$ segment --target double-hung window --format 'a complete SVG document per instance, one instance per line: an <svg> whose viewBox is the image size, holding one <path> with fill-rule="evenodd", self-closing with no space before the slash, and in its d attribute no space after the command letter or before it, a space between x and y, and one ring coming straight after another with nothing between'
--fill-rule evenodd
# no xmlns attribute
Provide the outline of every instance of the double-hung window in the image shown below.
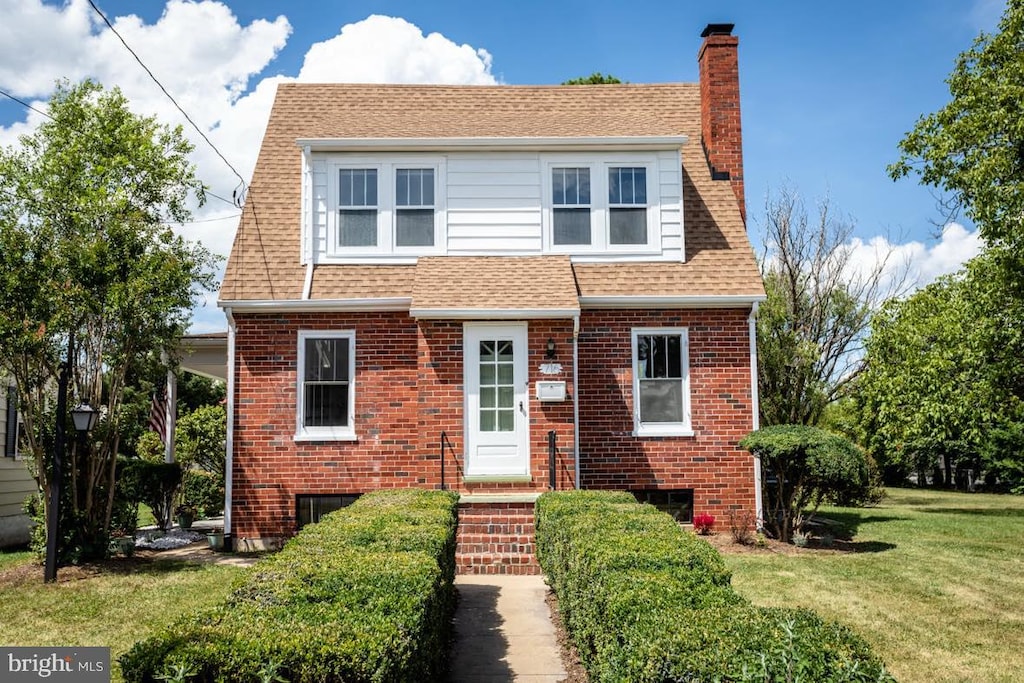
<svg viewBox="0 0 1024 683"><path fill-rule="evenodd" d="M339 247L376 247L378 242L378 173L376 168L341 168L339 172L339 208L337 238Z"/></svg>
<svg viewBox="0 0 1024 683"><path fill-rule="evenodd" d="M312 440L354 439L355 359L355 334L350 331L300 331L298 336L297 373L298 377L297 396L297 438Z"/></svg>
<svg viewBox="0 0 1024 683"><path fill-rule="evenodd" d="M635 430L638 435L668 435L691 436L690 405L688 369L688 337L686 328L637 328L632 331L633 385Z"/></svg>
<svg viewBox="0 0 1024 683"><path fill-rule="evenodd" d="M656 182L658 165L655 157L638 154L599 155L582 153L578 156L560 156L544 160L544 173L546 248L554 252L578 254L619 253L648 253L660 250L660 244L656 238L659 228L659 186Z"/></svg>
<svg viewBox="0 0 1024 683"><path fill-rule="evenodd" d="M591 245L592 241L590 167L557 167L552 169L552 241L554 245Z"/></svg>
<svg viewBox="0 0 1024 683"><path fill-rule="evenodd" d="M434 168L400 168L396 170L395 205L395 246L400 247L434 247L435 231Z"/></svg>
<svg viewBox="0 0 1024 683"><path fill-rule="evenodd" d="M644 245L648 242L647 201L647 168L641 167L611 166L608 170L609 183L608 188L609 216L609 244L614 245Z"/></svg>

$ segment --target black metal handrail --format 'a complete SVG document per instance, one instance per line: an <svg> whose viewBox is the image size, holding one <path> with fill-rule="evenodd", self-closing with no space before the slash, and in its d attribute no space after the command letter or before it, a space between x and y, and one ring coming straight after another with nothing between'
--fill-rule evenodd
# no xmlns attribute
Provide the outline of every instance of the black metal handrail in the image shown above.
<svg viewBox="0 0 1024 683"><path fill-rule="evenodd" d="M440 437L440 466L441 490L447 490L445 478L445 449L446 445L455 460L457 468L458 466L458 458L453 445L447 436L446 431L442 431Z"/></svg>
<svg viewBox="0 0 1024 683"><path fill-rule="evenodd" d="M554 430L550 430L547 435L548 439L549 471L549 487L552 491L556 490L556 433Z"/></svg>

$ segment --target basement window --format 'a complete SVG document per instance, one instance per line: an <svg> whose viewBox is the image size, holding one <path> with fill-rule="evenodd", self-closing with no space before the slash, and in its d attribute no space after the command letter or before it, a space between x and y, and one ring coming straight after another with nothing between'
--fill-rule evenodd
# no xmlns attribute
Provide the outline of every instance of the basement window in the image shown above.
<svg viewBox="0 0 1024 683"><path fill-rule="evenodd" d="M362 494L333 494L329 495L313 494L296 495L296 513L297 527L300 529L307 525L319 522L323 516L352 504Z"/></svg>
<svg viewBox="0 0 1024 683"><path fill-rule="evenodd" d="M637 490L632 492L638 502L651 504L661 511L669 513L677 521L683 523L692 523L694 489L651 490Z"/></svg>

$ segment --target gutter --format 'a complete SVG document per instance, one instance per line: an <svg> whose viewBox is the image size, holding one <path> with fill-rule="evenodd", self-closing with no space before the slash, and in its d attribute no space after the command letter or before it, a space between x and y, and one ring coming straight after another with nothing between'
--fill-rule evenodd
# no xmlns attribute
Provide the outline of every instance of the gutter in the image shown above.
<svg viewBox="0 0 1024 683"><path fill-rule="evenodd" d="M316 152L345 151L366 151L370 152L393 151L406 152L411 151L485 150L516 149L565 151L588 150L678 150L689 141L686 135L665 135L661 136L591 136L569 137L483 137L427 138L300 138L295 140L296 146Z"/></svg>
<svg viewBox="0 0 1024 683"><path fill-rule="evenodd" d="M579 296L580 307L587 308L703 308L709 307L722 308L745 308L765 300L766 295L730 295L664 296L644 296L613 295L609 296Z"/></svg>

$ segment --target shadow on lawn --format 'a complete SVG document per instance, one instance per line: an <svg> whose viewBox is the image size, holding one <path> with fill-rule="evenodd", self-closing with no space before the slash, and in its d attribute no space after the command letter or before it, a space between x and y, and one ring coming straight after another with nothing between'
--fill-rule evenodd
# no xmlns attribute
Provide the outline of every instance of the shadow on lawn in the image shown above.
<svg viewBox="0 0 1024 683"><path fill-rule="evenodd" d="M923 508L919 511L927 513L954 514L1000 517L1020 517L1024 518L1024 509L1018 508Z"/></svg>
<svg viewBox="0 0 1024 683"><path fill-rule="evenodd" d="M814 522L818 532L829 531L836 539L835 545L836 549L859 553L873 553L882 552L896 548L896 544L879 541L859 541L855 540L861 527L866 524L899 521L903 521L907 518L875 513L868 510L862 511L831 511L826 515L819 514L814 517Z"/></svg>

